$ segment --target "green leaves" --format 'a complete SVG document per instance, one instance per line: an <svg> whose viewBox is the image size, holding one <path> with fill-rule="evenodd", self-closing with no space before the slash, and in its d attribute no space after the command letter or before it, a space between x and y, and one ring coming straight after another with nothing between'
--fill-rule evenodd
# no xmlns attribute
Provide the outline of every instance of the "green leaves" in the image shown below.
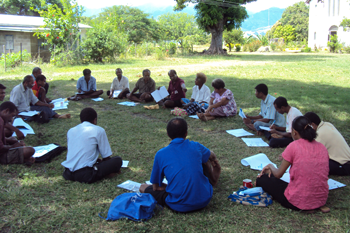
<svg viewBox="0 0 350 233"><path fill-rule="evenodd" d="M291 25L281 26L281 25L277 27L274 32L274 37L279 38L284 38L285 42L287 43L295 40L295 30Z"/></svg>

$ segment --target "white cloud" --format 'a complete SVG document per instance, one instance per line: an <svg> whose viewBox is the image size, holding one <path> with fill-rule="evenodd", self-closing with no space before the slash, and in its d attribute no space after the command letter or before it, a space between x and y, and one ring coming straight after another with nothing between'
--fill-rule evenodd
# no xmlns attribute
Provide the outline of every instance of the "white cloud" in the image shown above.
<svg viewBox="0 0 350 233"><path fill-rule="evenodd" d="M249 3L245 6L248 11L255 12L253 13L258 12L268 9L272 7L282 8L286 8L298 2L303 1L301 0L258 0L255 2Z"/></svg>
<svg viewBox="0 0 350 233"><path fill-rule="evenodd" d="M131 0L128 1L122 0L77 0L78 4L91 9L96 9L108 7L115 5L121 5L136 6L150 4L157 6L173 6L177 3L176 2L175 0Z"/></svg>

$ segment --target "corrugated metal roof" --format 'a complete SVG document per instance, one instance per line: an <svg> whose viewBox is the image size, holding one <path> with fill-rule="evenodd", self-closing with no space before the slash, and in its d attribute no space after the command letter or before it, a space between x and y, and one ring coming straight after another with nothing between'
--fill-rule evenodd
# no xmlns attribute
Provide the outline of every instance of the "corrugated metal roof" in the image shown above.
<svg viewBox="0 0 350 233"><path fill-rule="evenodd" d="M35 31L37 28L44 25L44 19L43 17L29 16L9 15L5 14L0 14L0 28L7 28L8 31L17 31L21 28L23 28L23 32L26 29L31 32L33 30ZM82 24L79 24L79 28L82 29L93 28L90 26ZM5 29L0 29L3 30Z"/></svg>

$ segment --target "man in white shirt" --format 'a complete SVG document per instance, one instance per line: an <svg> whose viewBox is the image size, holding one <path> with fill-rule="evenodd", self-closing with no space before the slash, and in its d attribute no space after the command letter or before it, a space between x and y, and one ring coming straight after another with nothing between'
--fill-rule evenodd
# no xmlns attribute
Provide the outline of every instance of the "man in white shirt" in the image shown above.
<svg viewBox="0 0 350 233"><path fill-rule="evenodd" d="M126 98L126 96L129 92L130 94L129 87L129 83L128 78L122 75L122 71L121 68L117 68L116 71L116 73L117 77L115 77L111 85L110 91L107 91L107 94L109 98L113 98L113 95L114 91L118 91L119 93L117 97L115 98L121 99Z"/></svg>
<svg viewBox="0 0 350 233"><path fill-rule="evenodd" d="M206 109L208 108L211 94L209 87L205 85L207 78L205 74L203 73L198 73L197 72L195 81L195 85L192 89L192 92L191 99L189 100L185 98L181 99L182 104L185 104L184 108L187 108L191 103L195 102L199 104L205 108Z"/></svg>
<svg viewBox="0 0 350 233"><path fill-rule="evenodd" d="M350 148L343 136L340 133L331 123L322 121L316 113L312 112L309 112L304 115L312 122L312 127L316 130L317 136L315 140L323 144L327 148L329 155L329 175L350 176Z"/></svg>
<svg viewBox="0 0 350 233"><path fill-rule="evenodd" d="M78 125L70 129L67 134L67 139L68 149L66 161L61 163L65 168L63 175L64 179L86 183L93 183L111 174L119 173L122 164L122 160L119 156L111 157L112 153L105 130L101 127L96 125L97 123L97 112L92 108L86 108L81 111L80 116L81 124ZM100 153L102 158L103 159L98 159Z"/></svg>
<svg viewBox="0 0 350 233"><path fill-rule="evenodd" d="M295 118L303 115L297 108L289 106L286 99L283 97L278 97L274 102L274 106L277 112L283 115L285 113L287 114L286 121L286 127L280 127L274 124L270 125L271 130L270 131L271 137L269 145L273 148L281 147L285 147L287 146L293 141L291 133L292 129L292 123Z"/></svg>

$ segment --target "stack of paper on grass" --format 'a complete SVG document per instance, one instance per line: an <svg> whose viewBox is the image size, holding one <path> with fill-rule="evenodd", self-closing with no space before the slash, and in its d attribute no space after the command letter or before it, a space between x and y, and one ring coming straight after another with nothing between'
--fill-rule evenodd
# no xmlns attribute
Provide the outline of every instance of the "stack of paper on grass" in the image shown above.
<svg viewBox="0 0 350 233"><path fill-rule="evenodd" d="M92 98L93 101L99 102L105 100L101 97L97 97L99 98Z"/></svg>
<svg viewBox="0 0 350 233"><path fill-rule="evenodd" d="M251 136L255 135L247 131L242 128L243 129L236 129L230 130L226 130L226 132L236 137Z"/></svg>
<svg viewBox="0 0 350 233"><path fill-rule="evenodd" d="M346 185L337 181L332 179L328 179L329 190L337 189L338 188L345 187ZM286 173L281 177L281 181L282 180L288 183L290 182L290 173Z"/></svg>
<svg viewBox="0 0 350 233"><path fill-rule="evenodd" d="M243 118L247 118L246 117L242 109L240 108L239 112L239 116L243 119Z"/></svg>
<svg viewBox="0 0 350 233"><path fill-rule="evenodd" d="M69 101L67 99L61 98L57 98L59 99L52 100L51 103L54 104L53 112L54 111L65 109L69 109L68 108Z"/></svg>
<svg viewBox="0 0 350 233"><path fill-rule="evenodd" d="M24 135L25 137L28 134L35 134L34 131L30 125L24 122L22 118L15 118L13 122L13 126L19 129ZM12 136L16 136L16 135L15 131Z"/></svg>
<svg viewBox="0 0 350 233"><path fill-rule="evenodd" d="M35 150L35 152L33 156L34 158L39 157L40 157L53 150L58 147L59 147L58 145L54 144L48 144L50 145L45 145L41 146L33 147Z"/></svg>
<svg viewBox="0 0 350 233"><path fill-rule="evenodd" d="M138 103L131 102L125 101L127 102L121 102L117 104L127 106L132 106L132 107L137 105Z"/></svg>
<svg viewBox="0 0 350 233"><path fill-rule="evenodd" d="M122 166L120 166L124 168L128 167L129 161L123 160L122 162Z"/></svg>
<svg viewBox="0 0 350 233"><path fill-rule="evenodd" d="M23 112L20 112L18 115L30 117L32 117L32 116L40 114L40 111L27 111Z"/></svg>
<svg viewBox="0 0 350 233"><path fill-rule="evenodd" d="M141 185L141 183L139 183L129 180L126 181L121 184L117 185L117 187L131 191L136 192L138 192Z"/></svg>
<svg viewBox="0 0 350 233"><path fill-rule="evenodd" d="M247 146L252 147L268 147L269 145L260 138L242 138L242 139L246 144Z"/></svg>
<svg viewBox="0 0 350 233"><path fill-rule="evenodd" d="M153 97L156 103L157 103L161 100L167 97L168 95L169 97L169 94L167 90L163 85L159 90L156 90L150 94L153 96Z"/></svg>
<svg viewBox="0 0 350 233"><path fill-rule="evenodd" d="M256 170L262 170L266 165L271 164L272 164L277 168L276 164L272 163L266 155L262 153L260 153L243 159L241 161L242 165L246 166L250 166L251 169Z"/></svg>
<svg viewBox="0 0 350 233"><path fill-rule="evenodd" d="M120 94L122 90L114 90L113 94L113 98L117 98L119 94Z"/></svg>

